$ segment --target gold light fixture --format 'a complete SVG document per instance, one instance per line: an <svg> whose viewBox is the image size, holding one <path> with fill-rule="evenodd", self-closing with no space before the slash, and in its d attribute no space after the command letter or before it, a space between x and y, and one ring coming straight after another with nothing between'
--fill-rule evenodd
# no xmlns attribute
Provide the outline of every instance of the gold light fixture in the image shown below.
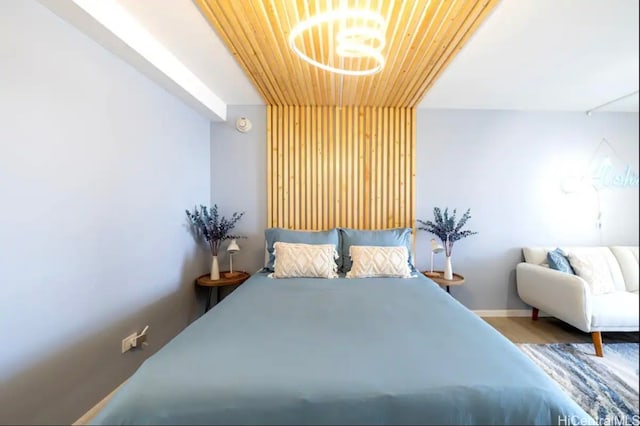
<svg viewBox="0 0 640 426"><path fill-rule="evenodd" d="M385 59L381 52L386 44L385 34L386 28L386 23L383 17L379 13L367 10L355 9L337 9L314 16L298 23L292 30L289 36L289 46L300 58L317 67L333 73L355 76L363 76L377 73L384 67ZM301 40L306 32L313 34L313 31L325 25L330 27L336 23L340 29L335 36L329 33L329 41L331 45L328 52L334 52L341 60L345 58L358 59L365 59L364 64L370 63L367 59L375 60L375 65L362 69L352 69L343 66L337 67L314 58L305 53L304 48L299 47Z"/></svg>

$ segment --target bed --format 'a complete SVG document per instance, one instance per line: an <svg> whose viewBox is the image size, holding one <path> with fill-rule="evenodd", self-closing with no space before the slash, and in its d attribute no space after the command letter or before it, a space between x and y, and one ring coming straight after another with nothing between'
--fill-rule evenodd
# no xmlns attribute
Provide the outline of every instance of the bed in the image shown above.
<svg viewBox="0 0 640 426"><path fill-rule="evenodd" d="M261 272L254 275L213 309L192 324L143 364L93 420L93 424L456 424L591 424L595 422L550 379L509 341L445 292L432 281L419 274L414 278L319 279L315 278L273 279Z"/></svg>

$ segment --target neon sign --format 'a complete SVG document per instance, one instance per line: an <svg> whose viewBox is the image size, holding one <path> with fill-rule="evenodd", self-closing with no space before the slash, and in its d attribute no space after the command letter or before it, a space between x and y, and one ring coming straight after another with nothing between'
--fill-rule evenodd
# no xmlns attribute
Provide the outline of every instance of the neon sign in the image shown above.
<svg viewBox="0 0 640 426"><path fill-rule="evenodd" d="M639 187L639 177L637 173L633 172L629 165L620 173L615 171L611 161L606 157L599 166L592 172L592 183L596 189L609 188L622 188Z"/></svg>

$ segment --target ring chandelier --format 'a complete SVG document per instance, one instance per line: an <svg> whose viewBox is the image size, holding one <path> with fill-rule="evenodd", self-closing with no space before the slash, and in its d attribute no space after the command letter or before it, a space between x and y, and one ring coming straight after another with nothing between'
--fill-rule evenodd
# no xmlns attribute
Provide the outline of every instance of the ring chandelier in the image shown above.
<svg viewBox="0 0 640 426"><path fill-rule="evenodd" d="M385 35L386 23L384 19L379 13L367 10L353 9L338 9L314 16L297 24L292 30L289 36L289 46L300 58L317 67L333 73L356 76L363 76L377 73L384 67L385 59L381 52L386 44ZM345 26L348 19L357 23L352 26L341 29L330 42L335 45L335 53L342 58L369 58L375 60L375 66L362 70L335 67L318 61L306 54L303 50L299 49L296 42L304 33L318 26L334 22Z"/></svg>

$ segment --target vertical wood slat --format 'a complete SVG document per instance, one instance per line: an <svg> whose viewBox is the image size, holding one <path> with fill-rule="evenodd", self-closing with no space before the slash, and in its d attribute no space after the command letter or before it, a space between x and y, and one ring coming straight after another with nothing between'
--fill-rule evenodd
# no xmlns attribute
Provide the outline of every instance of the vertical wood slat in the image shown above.
<svg viewBox="0 0 640 426"><path fill-rule="evenodd" d="M405 108L399 108L400 117L398 121L399 133L399 156L398 160L399 166L399 176L398 189L399 191L398 216L396 220L402 222L406 219L405 214L405 205L409 200L405 200L406 170L405 163L406 159L405 155L406 155L405 145L402 141L406 140L405 133Z"/></svg>
<svg viewBox="0 0 640 426"><path fill-rule="evenodd" d="M277 179L276 197L277 203L276 218L277 216L277 223L284 224L284 216L283 199L282 195L284 192L283 180L284 152L284 148L283 144L285 140L284 135L284 113L283 115L280 107L277 110L276 122L278 126L278 139L276 143L278 147Z"/></svg>
<svg viewBox="0 0 640 426"><path fill-rule="evenodd" d="M414 227L415 193L415 108L347 106L343 107L293 106L270 105L267 109L267 173L268 181L267 226L317 230L340 226L364 229L379 229L399 226Z"/></svg>
<svg viewBox="0 0 640 426"><path fill-rule="evenodd" d="M329 151L333 148L330 144L330 133L328 120L329 118L329 107L323 106L322 109L322 121L323 125L322 130L323 146L325 147L321 161L323 165L323 175L324 177L322 187L323 204L324 208L322 212L323 220L323 228L330 228L329 224L330 222L330 212L332 201L329 196L330 186L329 165L331 156Z"/></svg>
<svg viewBox="0 0 640 426"><path fill-rule="evenodd" d="M353 167L354 150L353 139L353 133L354 121L353 117L354 113L354 108L350 107L347 107L347 120L345 128L346 132L347 144L346 158L347 166L347 177L345 181L347 189L347 202L345 222L347 227L353 227L354 225L352 212L354 211L353 198L355 174Z"/></svg>
<svg viewBox="0 0 640 426"><path fill-rule="evenodd" d="M381 136L382 148L383 155L382 168L384 172L384 176L382 190L383 213L382 222L384 228L388 227L388 221L389 211L388 206L389 184L389 180L390 174L388 168L388 161L389 157L388 152L388 121L389 117L388 112L388 108L384 107L382 110L382 118L383 128Z"/></svg>
<svg viewBox="0 0 640 426"><path fill-rule="evenodd" d="M292 106L290 112L290 116L293 121L293 128L294 132L292 137L294 155L293 160L293 167L294 173L292 177L293 183L293 195L291 198L293 202L293 227L296 229L300 229L301 225L300 195L302 191L300 185L302 179L300 175L300 162L301 164L300 155L300 131L299 108L298 106Z"/></svg>
<svg viewBox="0 0 640 426"><path fill-rule="evenodd" d="M336 209L336 197L334 193L335 183L334 166L336 162L336 147L334 141L334 136L335 136L333 119L336 114L333 114L330 108L327 108L327 114L328 118L327 125L327 130L329 142L329 147L328 158L329 168L327 176L329 180L329 189L328 193L329 213L328 218L329 224L336 223L335 215Z"/></svg>
<svg viewBox="0 0 640 426"><path fill-rule="evenodd" d="M271 120L276 116L272 111L272 106L267 105L267 173L268 181L271 182L272 180L273 162L274 164L273 155L274 151L277 153L272 144L275 139L272 133L273 125ZM269 184L267 188L267 223L269 227L273 220L273 216L272 216L274 208L272 200L273 200L274 192L270 184Z"/></svg>
<svg viewBox="0 0 640 426"><path fill-rule="evenodd" d="M283 148L285 151L284 157L283 180L283 214L285 227L291 228L289 212L290 210L290 197L291 193L289 188L291 172L290 167L291 162L289 158L291 153L290 144L292 139L290 133L289 106L284 106L283 115L284 126L283 131L284 136L283 143Z"/></svg>
<svg viewBox="0 0 640 426"><path fill-rule="evenodd" d="M317 146L316 142L317 122L315 115L315 108L308 108L309 113L307 119L311 120L311 132L310 136L311 144L311 149L310 153L311 159L311 173L310 175L312 184L311 189L311 229L318 229L317 216L317 194L318 190L317 169Z"/></svg>
<svg viewBox="0 0 640 426"><path fill-rule="evenodd" d="M340 108L340 128L339 128L341 144L341 165L340 176L343 177L348 171L347 161L348 157L347 137L348 109L346 108ZM343 178L339 179L341 190L341 212L340 221L336 223L346 224L348 215L347 204L348 195L347 180Z"/></svg>
<svg viewBox="0 0 640 426"><path fill-rule="evenodd" d="M361 154L364 164L363 174L364 178L363 182L364 196L363 200L364 220L363 227L366 229L370 229L373 227L371 219L371 215L373 200L371 196L371 191L372 181L371 177L372 169L376 165L371 163L371 155L372 153L370 127L370 107L362 107L362 117L365 118L361 121L360 130L361 136L364 140L363 152Z"/></svg>

